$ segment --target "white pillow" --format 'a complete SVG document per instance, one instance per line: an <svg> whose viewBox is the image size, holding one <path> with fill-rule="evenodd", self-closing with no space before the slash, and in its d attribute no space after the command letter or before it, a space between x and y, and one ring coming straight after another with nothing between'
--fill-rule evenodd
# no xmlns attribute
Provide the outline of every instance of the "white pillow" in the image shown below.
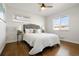
<svg viewBox="0 0 79 59"><path fill-rule="evenodd" d="M36 29L36 33L42 33L41 29Z"/></svg>
<svg viewBox="0 0 79 59"><path fill-rule="evenodd" d="M33 33L33 29L25 29L25 32L28 33Z"/></svg>
<svg viewBox="0 0 79 59"><path fill-rule="evenodd" d="M33 29L29 29L31 34L32 32L33 34Z"/></svg>

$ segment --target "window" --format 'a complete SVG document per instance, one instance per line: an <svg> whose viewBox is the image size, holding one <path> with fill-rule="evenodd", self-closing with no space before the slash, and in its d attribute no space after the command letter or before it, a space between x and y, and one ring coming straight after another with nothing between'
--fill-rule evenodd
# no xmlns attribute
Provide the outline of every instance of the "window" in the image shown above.
<svg viewBox="0 0 79 59"><path fill-rule="evenodd" d="M63 16L65 17L61 17L53 20L53 29L56 30L68 30L69 28L69 17L67 16Z"/></svg>
<svg viewBox="0 0 79 59"><path fill-rule="evenodd" d="M56 19L54 19L53 22L53 29L55 30L59 30L60 28L59 29L60 25L60 19L58 18Z"/></svg>
<svg viewBox="0 0 79 59"><path fill-rule="evenodd" d="M0 3L0 19L4 20L4 16L5 10L3 4Z"/></svg>
<svg viewBox="0 0 79 59"><path fill-rule="evenodd" d="M4 19L4 15L3 12L0 12L0 18L3 19Z"/></svg>

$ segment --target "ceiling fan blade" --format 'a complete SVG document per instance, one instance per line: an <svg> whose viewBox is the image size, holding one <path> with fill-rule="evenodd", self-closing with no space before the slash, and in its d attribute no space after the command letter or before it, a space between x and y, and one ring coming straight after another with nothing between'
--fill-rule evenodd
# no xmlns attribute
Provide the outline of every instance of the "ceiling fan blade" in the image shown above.
<svg viewBox="0 0 79 59"><path fill-rule="evenodd" d="M48 8L52 8L54 6L45 6Z"/></svg>

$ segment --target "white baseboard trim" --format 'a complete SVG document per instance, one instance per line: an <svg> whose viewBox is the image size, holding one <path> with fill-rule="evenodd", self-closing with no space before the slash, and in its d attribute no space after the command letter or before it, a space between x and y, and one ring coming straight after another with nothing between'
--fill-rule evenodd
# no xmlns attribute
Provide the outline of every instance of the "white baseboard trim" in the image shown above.
<svg viewBox="0 0 79 59"><path fill-rule="evenodd" d="M13 40L9 41L6 41L6 43L10 43L17 42L17 40Z"/></svg>
<svg viewBox="0 0 79 59"><path fill-rule="evenodd" d="M77 44L79 44L79 41L73 41L65 39L60 39L60 40L69 42Z"/></svg>

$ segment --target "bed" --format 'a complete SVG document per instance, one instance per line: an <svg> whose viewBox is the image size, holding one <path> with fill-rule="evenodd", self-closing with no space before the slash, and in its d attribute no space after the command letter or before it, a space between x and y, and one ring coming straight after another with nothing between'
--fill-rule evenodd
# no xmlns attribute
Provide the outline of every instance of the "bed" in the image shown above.
<svg viewBox="0 0 79 59"><path fill-rule="evenodd" d="M36 53L42 52L45 47L51 47L57 44L61 45L60 44L60 41L58 35L50 33L41 33L45 31L41 30L41 32L39 31L35 33L36 32L34 30L39 30L40 28L40 26L35 24L26 24L28 25L23 25L23 30L25 34L24 33L23 40L26 41L32 48L29 53L31 55L38 54ZM29 30L30 28L32 33L28 33L28 28ZM32 32L32 31L34 31L34 32Z"/></svg>

